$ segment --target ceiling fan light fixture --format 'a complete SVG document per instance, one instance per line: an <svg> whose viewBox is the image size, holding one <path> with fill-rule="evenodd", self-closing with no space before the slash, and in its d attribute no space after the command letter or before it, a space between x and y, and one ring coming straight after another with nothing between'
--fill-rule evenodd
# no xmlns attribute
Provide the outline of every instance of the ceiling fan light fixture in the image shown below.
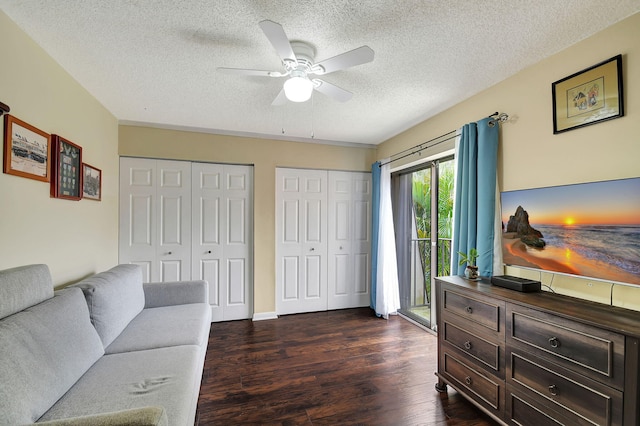
<svg viewBox="0 0 640 426"><path fill-rule="evenodd" d="M310 99L311 97L314 85L305 75L301 76L297 75L292 77L285 81L283 88L284 88L285 95L290 101L295 102L304 102Z"/></svg>

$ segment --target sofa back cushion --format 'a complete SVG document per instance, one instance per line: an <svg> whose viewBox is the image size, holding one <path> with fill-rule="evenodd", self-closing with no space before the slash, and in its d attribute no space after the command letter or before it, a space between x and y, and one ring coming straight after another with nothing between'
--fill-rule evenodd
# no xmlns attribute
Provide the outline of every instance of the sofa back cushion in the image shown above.
<svg viewBox="0 0 640 426"><path fill-rule="evenodd" d="M145 305L145 299L142 282L143 278L141 268L137 265L121 264L107 271L91 276L72 286L82 288L89 310L91 320L100 337L105 348L120 334L133 318L141 312Z"/></svg>
<svg viewBox="0 0 640 426"><path fill-rule="evenodd" d="M49 269L46 265L41 264L18 267L0 271L0 319L21 311L26 308L34 305L53 297L53 285Z"/></svg>
<svg viewBox="0 0 640 426"><path fill-rule="evenodd" d="M54 297L1 320L0 322L0 424L12 425L33 423L45 413L58 399L62 397L83 374L103 355L104 351L100 338L90 322L88 309L81 291L77 289L66 289L56 293Z"/></svg>

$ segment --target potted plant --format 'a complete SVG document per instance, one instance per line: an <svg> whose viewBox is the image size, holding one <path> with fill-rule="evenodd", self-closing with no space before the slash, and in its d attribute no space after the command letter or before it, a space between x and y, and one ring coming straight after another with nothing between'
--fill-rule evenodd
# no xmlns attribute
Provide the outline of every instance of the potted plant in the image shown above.
<svg viewBox="0 0 640 426"><path fill-rule="evenodd" d="M466 262L467 265L465 269L465 277L469 279L477 279L479 274L478 273L478 268L476 265L476 260L479 255L476 248L470 248L468 253L465 253L458 251L459 257L459 266L464 265Z"/></svg>

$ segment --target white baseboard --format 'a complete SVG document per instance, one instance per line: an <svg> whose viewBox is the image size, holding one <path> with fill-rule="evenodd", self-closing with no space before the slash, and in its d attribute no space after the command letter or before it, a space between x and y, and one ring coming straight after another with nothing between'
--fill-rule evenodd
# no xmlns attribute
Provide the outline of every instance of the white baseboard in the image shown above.
<svg viewBox="0 0 640 426"><path fill-rule="evenodd" d="M278 315L274 312L264 312L262 313L254 313L252 320L255 321L270 320L279 318L278 317Z"/></svg>

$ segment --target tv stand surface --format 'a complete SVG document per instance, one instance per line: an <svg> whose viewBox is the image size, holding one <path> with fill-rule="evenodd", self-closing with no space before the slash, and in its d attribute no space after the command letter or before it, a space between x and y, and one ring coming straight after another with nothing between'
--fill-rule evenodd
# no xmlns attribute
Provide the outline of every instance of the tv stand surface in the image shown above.
<svg viewBox="0 0 640 426"><path fill-rule="evenodd" d="M638 402L640 395L640 313L633 311L547 292L523 293L491 285L489 280L472 281L456 276L436 278L436 311L438 326L438 365L436 390L443 392L448 384L502 424L583 424L640 425L640 408Z"/></svg>

